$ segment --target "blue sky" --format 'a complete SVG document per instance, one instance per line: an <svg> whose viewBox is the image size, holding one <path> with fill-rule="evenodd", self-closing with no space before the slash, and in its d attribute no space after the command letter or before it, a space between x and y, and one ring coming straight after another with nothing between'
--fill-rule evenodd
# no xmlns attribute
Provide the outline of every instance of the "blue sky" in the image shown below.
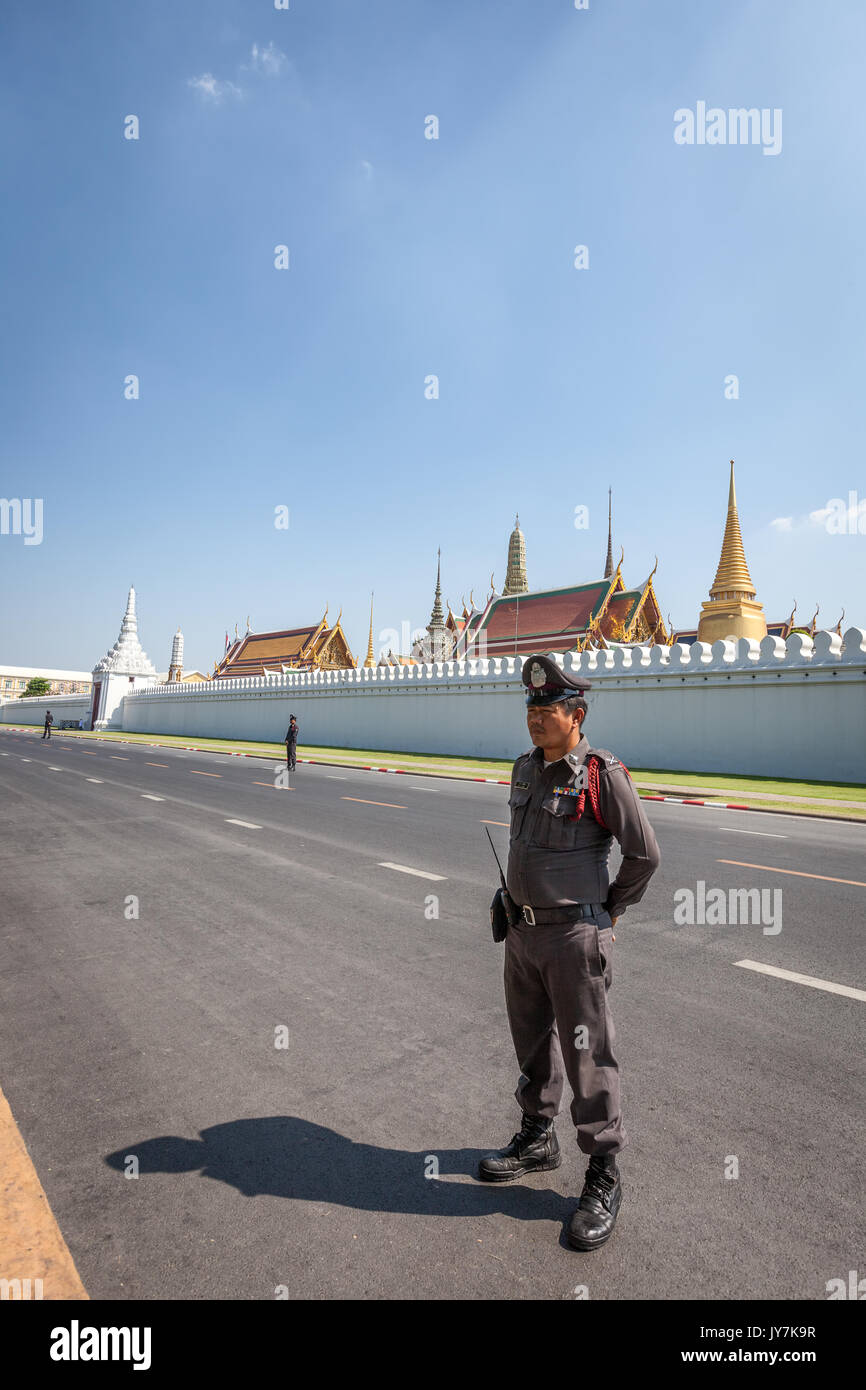
<svg viewBox="0 0 866 1390"><path fill-rule="evenodd" d="M629 584L646 577L658 554L657 595L676 626L693 626L715 573L725 516L729 458L734 458L746 556L768 619L799 615L866 626L863 535L833 535L809 516L854 490L864 500L864 65L866 9L859 0L732 0L724 6L677 0L573 5L573 0L298 0L282 12L268 0L151 0L143 5L5 0L0 16L0 158L3 170L0 415L0 496L44 499L42 544L0 534L0 662L89 669L116 638L129 584L136 584L142 645L164 671L176 625L186 633L186 666L210 670L235 622L259 631L308 623L339 610L356 656L365 655L370 591L375 590L374 633L428 622L439 545L445 598L503 585L508 536L519 510L532 589L589 581L604 568L607 486L614 488L614 537ZM676 145L673 112L697 105L781 109L782 151L766 156L759 145ZM575 245L589 246L589 269L573 268ZM140 377L140 399L124 399L126 375ZM274 269L276 245L289 246L290 269ZM589 506L590 529L574 529L577 505ZM123 138L128 114L140 119L140 139ZM439 140L424 139L426 116L439 117ZM439 376L439 400L424 399L428 375ZM274 528L277 506L289 506L289 530ZM739 377L739 399L725 399L727 375Z"/></svg>

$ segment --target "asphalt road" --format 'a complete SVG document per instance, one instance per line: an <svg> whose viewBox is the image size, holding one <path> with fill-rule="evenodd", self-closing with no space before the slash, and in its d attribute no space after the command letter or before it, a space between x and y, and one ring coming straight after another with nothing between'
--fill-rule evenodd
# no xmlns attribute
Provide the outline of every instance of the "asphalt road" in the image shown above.
<svg viewBox="0 0 866 1390"><path fill-rule="evenodd" d="M563 1240L586 1168L570 1127L567 1088L558 1129L566 1160L558 1171L495 1188L472 1178L480 1154L505 1144L518 1126L517 1077L502 997L502 949L491 942L487 907L497 880L483 825L506 850L507 787L302 765L290 790L275 787L273 761L0 732L0 1081L91 1298L272 1299L281 1285L291 1298L572 1298L585 1285L591 1299L826 1299L826 1281L863 1269L864 1000L741 967L744 959L864 991L865 828L856 825L647 802L664 860L643 901L617 924L612 997L629 1145L621 1159L625 1196L615 1235L600 1252L577 1254ZM767 935L759 924L675 926L674 893L701 880L709 887L782 889L782 930ZM384 863L443 877L424 879Z"/></svg>

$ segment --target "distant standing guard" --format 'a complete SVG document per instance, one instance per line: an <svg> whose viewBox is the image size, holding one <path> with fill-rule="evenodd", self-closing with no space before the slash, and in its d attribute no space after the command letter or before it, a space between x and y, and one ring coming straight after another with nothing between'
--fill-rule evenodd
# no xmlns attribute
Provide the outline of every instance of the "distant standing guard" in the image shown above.
<svg viewBox="0 0 866 1390"><path fill-rule="evenodd" d="M507 1013L521 1074L515 1095L523 1113L522 1127L505 1149L486 1156L478 1166L481 1180L507 1183L527 1173L558 1168L563 1160L554 1128L566 1075L574 1095L571 1110L579 1149L589 1157L584 1186L567 1234L570 1245L581 1251L595 1250L611 1237L622 1198L622 1184L615 1156L629 1143L622 1122L614 1026L608 1000L612 980L613 928L625 908L639 901L661 860L656 839L627 770L610 751L592 748L582 732L589 680L571 677L543 653L526 657L521 678L527 689L527 727L535 749L514 761L510 795L510 846L503 905L508 915L504 969ZM609 885L608 862L614 836L624 855L615 882Z"/></svg>
<svg viewBox="0 0 866 1390"><path fill-rule="evenodd" d="M290 717L290 722L285 739L287 751L287 766L290 771L296 768L296 757L297 743L299 728L296 718L293 713Z"/></svg>
<svg viewBox="0 0 866 1390"><path fill-rule="evenodd" d="M51 738L51 727L54 721L50 710L47 710L45 717L43 735L43 741Z"/></svg>

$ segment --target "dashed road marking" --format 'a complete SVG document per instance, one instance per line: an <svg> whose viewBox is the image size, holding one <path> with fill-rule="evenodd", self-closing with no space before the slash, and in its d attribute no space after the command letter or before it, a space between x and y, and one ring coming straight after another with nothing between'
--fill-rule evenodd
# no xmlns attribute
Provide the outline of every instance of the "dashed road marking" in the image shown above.
<svg viewBox="0 0 866 1390"><path fill-rule="evenodd" d="M96 784L103 784L102 779L86 778L86 781Z"/></svg>
<svg viewBox="0 0 866 1390"><path fill-rule="evenodd" d="M482 819L480 823L488 824L491 825L508 827L509 822L503 822L491 820L484 820Z"/></svg>
<svg viewBox="0 0 866 1390"><path fill-rule="evenodd" d="M733 865L739 867L744 867L795 876L807 877L818 880L835 882L849 885L866 887L866 882L816 874L802 871L796 871L775 866L771 866L720 859L716 862Z"/></svg>
<svg viewBox="0 0 866 1390"><path fill-rule="evenodd" d="M327 775L327 780L349 780L343 776L333 775Z"/></svg>
<svg viewBox="0 0 866 1390"><path fill-rule="evenodd" d="M378 867L385 867L397 871L435 881L446 881L446 876L436 874L416 869L411 867L389 862L380 862Z"/></svg>
<svg viewBox="0 0 866 1390"><path fill-rule="evenodd" d="M408 809L407 807L393 803L388 803L362 798L344 796L340 798L348 801L359 802L398 809Z"/></svg>
<svg viewBox="0 0 866 1390"><path fill-rule="evenodd" d="M146 765L154 766L157 767L166 768L170 765L160 763L152 762L146 760Z"/></svg>
<svg viewBox="0 0 866 1390"><path fill-rule="evenodd" d="M727 831L731 833L741 833L773 838L789 838L785 835L771 832L761 832L749 830L737 827L720 826L719 829Z"/></svg>
<svg viewBox="0 0 866 1390"><path fill-rule="evenodd" d="M21 760L30 763L32 760L28 758L21 757L20 761Z"/></svg>
<svg viewBox="0 0 866 1390"><path fill-rule="evenodd" d="M125 756L121 755L108 755L113 760L129 760L129 758Z"/></svg>
<svg viewBox="0 0 866 1390"><path fill-rule="evenodd" d="M278 786L274 783L258 781L254 780L252 784L255 785L259 785L271 788L277 790L294 790L294 788L286 786Z"/></svg>
<svg viewBox="0 0 866 1390"><path fill-rule="evenodd" d="M241 820L232 818L226 818L226 823L236 825L245 828L260 830L262 827L259 825Z"/></svg>
<svg viewBox="0 0 866 1390"><path fill-rule="evenodd" d="M56 771L61 771L65 769L58 767L49 765L49 770Z"/></svg>
<svg viewBox="0 0 866 1390"><path fill-rule="evenodd" d="M745 959L733 963L737 966L749 969L757 972L862 1001L866 1001L866 991L829 981Z"/></svg>
<svg viewBox="0 0 866 1390"><path fill-rule="evenodd" d="M143 799L148 799L159 802L164 801L164 798L151 794L141 794Z"/></svg>
<svg viewBox="0 0 866 1390"><path fill-rule="evenodd" d="M190 769L191 773L194 775L203 775L211 777L216 777L218 778L222 776L222 774L217 774L210 772L200 770Z"/></svg>

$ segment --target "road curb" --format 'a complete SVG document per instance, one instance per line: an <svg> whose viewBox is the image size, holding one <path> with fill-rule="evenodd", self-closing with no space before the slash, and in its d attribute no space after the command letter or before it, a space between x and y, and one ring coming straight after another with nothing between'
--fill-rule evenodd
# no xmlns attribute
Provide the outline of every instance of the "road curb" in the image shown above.
<svg viewBox="0 0 866 1390"><path fill-rule="evenodd" d="M707 809L730 809L754 813L784 816L802 819L806 818L835 821L866 826L866 819L829 813L818 815L811 809L796 811L732 803L725 803L639 793L639 799L660 802L668 802L676 804L703 807Z"/></svg>

